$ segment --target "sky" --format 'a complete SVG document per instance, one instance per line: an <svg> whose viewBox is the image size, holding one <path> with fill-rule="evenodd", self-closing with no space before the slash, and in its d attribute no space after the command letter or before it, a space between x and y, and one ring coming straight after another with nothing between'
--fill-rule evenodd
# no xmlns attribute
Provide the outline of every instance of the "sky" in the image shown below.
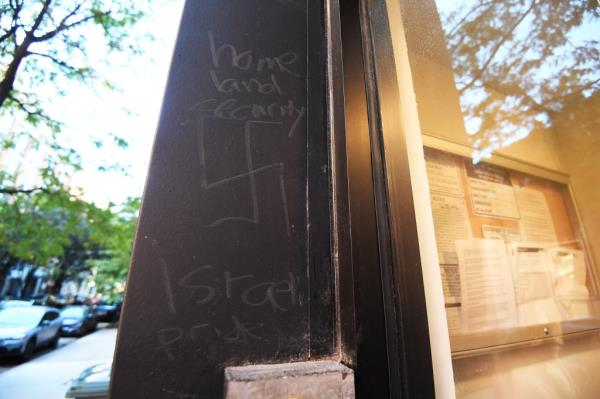
<svg viewBox="0 0 600 399"><path fill-rule="evenodd" d="M74 177L72 184L83 188L85 198L101 206L105 206L108 202L121 203L129 196L141 196L143 189L167 77L183 4L183 0L157 2L152 15L140 24L137 29L150 31L157 39L147 45L147 53L121 62L111 63L109 71L104 71L116 85L119 90L110 92L104 91L99 96L84 88L74 88L78 93L78 102L71 101L72 107L65 116L69 128L65 133L65 138L73 142L74 146L80 148L86 167ZM126 150L109 146L108 151L99 150L90 142L88 134L98 137L113 134L125 138L130 145ZM122 164L128 171L127 177L118 171L101 172L96 167L116 163Z"/></svg>
<svg viewBox="0 0 600 399"><path fill-rule="evenodd" d="M144 43L144 54L137 56L113 54L107 55L99 41L102 36L90 34L85 37L93 50L88 55L100 75L115 86L116 90L94 88L69 81L65 86L66 96L44 93L51 101L45 105L46 111L65 125L59 136L60 144L74 148L81 154L83 169L71 176L69 183L85 199L103 207L111 203L121 204L129 197L138 197L142 195L153 141L160 112L161 104L184 0L159 0L151 2L151 13L134 28L138 33L151 32L155 39ZM23 152L17 154L11 154L12 158L0 163L3 167L21 165L20 183L24 186L32 185L36 175L37 166L45 155L35 151ZM114 144L113 136L123 137L129 144L129 148L123 149ZM8 132L16 121L5 119L0 122L2 133ZM117 170L103 172L98 169L114 164L122 165L127 174ZM102 139L105 144L99 149L93 142ZM98 46L93 42L98 39Z"/></svg>

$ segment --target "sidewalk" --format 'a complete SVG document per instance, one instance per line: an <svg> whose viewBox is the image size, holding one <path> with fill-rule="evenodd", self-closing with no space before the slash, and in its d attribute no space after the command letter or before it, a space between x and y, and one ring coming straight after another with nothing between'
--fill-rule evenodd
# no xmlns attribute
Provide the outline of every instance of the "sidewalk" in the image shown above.
<svg viewBox="0 0 600 399"><path fill-rule="evenodd" d="M18 366L0 374L0 399L58 399L63 398L69 386L71 379L75 378L86 368L92 365L105 362L111 362L114 350L117 328L105 328L80 339L73 343L39 357L31 361Z"/></svg>

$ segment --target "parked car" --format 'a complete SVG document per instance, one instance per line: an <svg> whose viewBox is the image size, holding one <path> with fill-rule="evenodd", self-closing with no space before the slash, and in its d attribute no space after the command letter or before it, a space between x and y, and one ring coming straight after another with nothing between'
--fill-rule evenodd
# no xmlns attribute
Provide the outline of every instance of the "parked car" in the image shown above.
<svg viewBox="0 0 600 399"><path fill-rule="evenodd" d="M121 303L108 303L101 300L94 308L97 320L100 322L107 322L111 323L115 322L119 320L121 307Z"/></svg>
<svg viewBox="0 0 600 399"><path fill-rule="evenodd" d="M10 355L19 357L23 361L29 360L37 348L46 345L55 348L58 344L60 336L61 322L60 314L58 310L45 307L35 306L18 306L0 310L0 355Z"/></svg>
<svg viewBox="0 0 600 399"><path fill-rule="evenodd" d="M103 363L95 365L84 370L77 378L73 380L64 398L81 399L108 399L111 368L110 364Z"/></svg>
<svg viewBox="0 0 600 399"><path fill-rule="evenodd" d="M0 301L0 310L15 307L28 307L32 305L33 303L32 301L22 300L2 300L4 301Z"/></svg>
<svg viewBox="0 0 600 399"><path fill-rule="evenodd" d="M66 306L61 312L62 322L61 334L64 336L73 336L80 337L96 329L97 325L97 321L93 311L89 306L82 305Z"/></svg>

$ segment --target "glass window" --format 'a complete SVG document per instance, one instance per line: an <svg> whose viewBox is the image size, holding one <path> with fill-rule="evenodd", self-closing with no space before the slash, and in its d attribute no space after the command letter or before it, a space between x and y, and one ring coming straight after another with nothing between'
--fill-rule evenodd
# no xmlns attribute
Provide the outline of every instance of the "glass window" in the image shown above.
<svg viewBox="0 0 600 399"><path fill-rule="evenodd" d="M61 313L62 317L65 318L79 318L84 317L86 310L86 308L82 307L77 307L73 306L75 307L68 307L64 309Z"/></svg>
<svg viewBox="0 0 600 399"><path fill-rule="evenodd" d="M54 311L48 311L44 316L43 320L53 321L59 317L59 313Z"/></svg>
<svg viewBox="0 0 600 399"><path fill-rule="evenodd" d="M20 307L16 307L5 309L0 311L0 325L31 328L38 325L43 315L43 311L44 310Z"/></svg>
<svg viewBox="0 0 600 399"><path fill-rule="evenodd" d="M593 397L600 392L595 370L600 366L600 293L598 276L600 260L600 55L598 38L600 7L596 1L436 1L441 27L437 40L434 27L428 35L445 50L412 55L417 95L437 247L453 361L455 383L459 397Z"/></svg>

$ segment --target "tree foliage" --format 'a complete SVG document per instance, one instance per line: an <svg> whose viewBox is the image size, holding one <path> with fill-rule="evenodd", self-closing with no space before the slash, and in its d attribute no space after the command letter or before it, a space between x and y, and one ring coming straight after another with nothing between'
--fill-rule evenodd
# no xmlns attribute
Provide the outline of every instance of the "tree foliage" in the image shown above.
<svg viewBox="0 0 600 399"><path fill-rule="evenodd" d="M595 0L548 1L538 0L486 0L469 2L467 6L457 7L442 17L462 105L466 118L467 129L473 140L473 146L480 151L480 155L485 156L502 146L507 145L524 137L537 128L548 128L562 111L573 102L589 103L588 99L600 89L600 51L598 31L600 12L599 3Z"/></svg>
<svg viewBox="0 0 600 399"><path fill-rule="evenodd" d="M137 53L140 49L140 37L130 37L131 27L144 16L148 5L148 0L7 0L0 3L0 118L18 121L9 132L0 132L0 146L6 149L13 148L24 139L33 149L44 153L45 159L39 170L38 186L32 187L13 186L14 178L0 175L0 192L8 193L41 190L53 190L63 185L67 176L81 168L80 154L62 143L59 137L63 124L49 109L55 96L67 94L68 81L111 88L111 81L101 77L91 53L105 52L107 61L111 53Z"/></svg>
<svg viewBox="0 0 600 399"><path fill-rule="evenodd" d="M2 79L0 83L0 107L15 107L26 113L27 120L34 124L45 122L55 127L54 120L46 114L36 92L36 84L43 82L55 82L56 93L62 93L61 78L89 81L96 77L94 66L89 63L90 46L98 46L97 42L90 40L94 33L101 33L106 51L136 50L127 38L130 27L143 16L139 1L83 0L9 0L0 6L0 64L3 69Z"/></svg>
<svg viewBox="0 0 600 399"><path fill-rule="evenodd" d="M96 283L97 291L109 300L115 300L122 299L122 295L129 265L134 236L137 224L137 218L140 202L139 198L130 198L118 212L112 214L109 220L111 234L107 237L107 241L103 247L103 252L97 257L88 261L89 265L95 268L96 274Z"/></svg>
<svg viewBox="0 0 600 399"><path fill-rule="evenodd" d="M112 292L115 283L124 281L128 269L130 253L136 225L139 200L131 199L123 206L112 205L104 209L87 202L65 194L36 192L32 194L21 193L10 196L11 200L0 203L0 284L9 268L19 263L25 263L48 267L53 283L55 295L65 280L71 278L84 271L97 274L101 284L99 291Z"/></svg>
<svg viewBox="0 0 600 399"><path fill-rule="evenodd" d="M82 169L81 154L67 145L61 137L64 124L51 110L56 96L67 96L73 84L89 86L96 90L113 89L113 82L99 71L98 54L104 54L103 64L108 65L113 55L139 55L146 39L151 35L132 35L132 28L149 10L150 0L0 0L0 122L11 126L0 130L0 264L0 289L7 270L19 262L49 267L58 290L63 280L82 270L97 270L105 286L111 277L123 279L126 272L135 228L138 200L130 200L122 208L111 204L106 210L84 200L80 192L69 186L72 175ZM110 140L120 147L127 147L127 141L108 133L102 140L95 142L100 148L105 140ZM2 162L11 153L12 160ZM24 168L29 173L22 177Z"/></svg>

